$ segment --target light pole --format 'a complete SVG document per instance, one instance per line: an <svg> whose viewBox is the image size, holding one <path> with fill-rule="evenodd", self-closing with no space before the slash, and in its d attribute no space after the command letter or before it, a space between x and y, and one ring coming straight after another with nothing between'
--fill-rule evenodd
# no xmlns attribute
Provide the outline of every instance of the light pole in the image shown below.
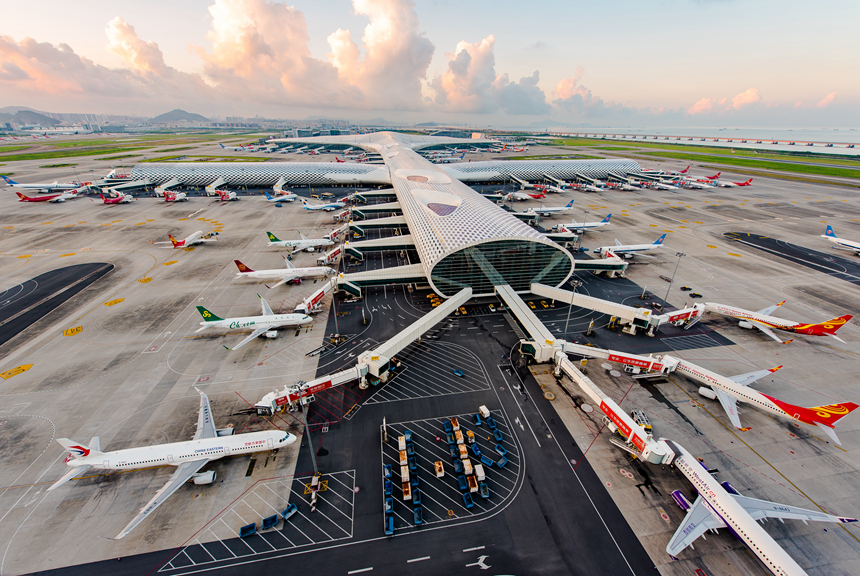
<svg viewBox="0 0 860 576"><path fill-rule="evenodd" d="M682 257L687 255L681 252L677 252L675 256L678 256L678 260L671 279L669 284L669 288L667 290L666 297L663 299L666 303L669 295L674 279L676 273Z"/></svg>
<svg viewBox="0 0 860 576"><path fill-rule="evenodd" d="M583 219L583 227L578 237L578 240L577 253L581 247L582 236L584 235L585 230L584 226L587 220L587 218L588 210L584 210L583 213L584 214Z"/></svg>
<svg viewBox="0 0 860 576"><path fill-rule="evenodd" d="M573 306L572 302L574 297L572 295L569 305L566 323L565 325L564 336L565 341L567 341L568 328L571 311ZM573 294L575 297L575 291L579 284L579 280L573 280L571 283L573 290Z"/></svg>

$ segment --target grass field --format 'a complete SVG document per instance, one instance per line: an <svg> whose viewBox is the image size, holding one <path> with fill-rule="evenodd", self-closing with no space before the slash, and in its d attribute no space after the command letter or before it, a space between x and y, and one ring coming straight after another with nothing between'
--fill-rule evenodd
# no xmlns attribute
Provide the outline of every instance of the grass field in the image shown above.
<svg viewBox="0 0 860 576"><path fill-rule="evenodd" d="M30 153L0 156L0 161L9 162L31 160L39 160L85 156L89 156L133 151L145 149L141 147L130 147L126 148L104 148L82 149L54 150L56 151Z"/></svg>
<svg viewBox="0 0 860 576"><path fill-rule="evenodd" d="M761 170L767 169L804 174L860 179L860 169L839 168L828 166L820 166L805 164L796 164L784 162L770 162L765 159L760 160L754 159L737 158L725 155L710 155L688 154L673 152L645 152L646 156L676 159L693 162L706 162L734 166L753 168Z"/></svg>
<svg viewBox="0 0 860 576"><path fill-rule="evenodd" d="M172 155L167 156L163 156L142 160L139 162L181 162L200 161L224 161L231 162L235 161L256 162L265 162L267 158L247 157L223 156L199 155L183 156L181 161L176 159L180 156Z"/></svg>
<svg viewBox="0 0 860 576"><path fill-rule="evenodd" d="M30 148L32 146L26 145L6 145L4 146L0 146L0 154L18 151Z"/></svg>
<svg viewBox="0 0 860 576"><path fill-rule="evenodd" d="M52 168L71 167L79 165L77 164L49 164L51 165L46 165L38 166L41 168Z"/></svg>
<svg viewBox="0 0 860 576"><path fill-rule="evenodd" d="M101 160L114 160L139 157L142 155L138 154L125 154L123 155L112 156L103 158L99 159Z"/></svg>
<svg viewBox="0 0 860 576"><path fill-rule="evenodd" d="M572 154L560 154L546 155L516 156L505 158L508 160L535 160L558 159L602 159L599 157L576 153Z"/></svg>

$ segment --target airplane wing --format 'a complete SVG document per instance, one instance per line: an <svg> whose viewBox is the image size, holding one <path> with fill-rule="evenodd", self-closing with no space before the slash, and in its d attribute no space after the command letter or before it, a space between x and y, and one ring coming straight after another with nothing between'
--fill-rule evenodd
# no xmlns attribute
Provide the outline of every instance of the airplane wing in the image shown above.
<svg viewBox="0 0 860 576"><path fill-rule="evenodd" d="M810 521L817 521L841 523L857 522L857 519L840 517L825 513L768 501L732 494L735 498L756 521L766 518L771 518L800 520L805 522Z"/></svg>
<svg viewBox="0 0 860 576"><path fill-rule="evenodd" d="M238 344L232 348L226 348L232 351L240 348L252 340L258 337L270 329L270 326L264 326L256 329L247 337Z"/></svg>
<svg viewBox="0 0 860 576"><path fill-rule="evenodd" d="M201 459L187 462L179 465L169 480L155 495L138 514L114 539L120 539L124 537L140 523L170 496L187 482L197 472L209 461L208 457Z"/></svg>
<svg viewBox="0 0 860 576"><path fill-rule="evenodd" d="M708 530L717 529L726 527L725 523L715 518L711 513L701 496L698 496L695 502L688 512L682 523L675 533L667 546L666 550L668 554L675 556L692 544L697 539Z"/></svg>
<svg viewBox="0 0 860 576"><path fill-rule="evenodd" d="M775 368L747 373L730 377L731 380L740 385L747 386L761 378L778 370L781 366Z"/></svg>
<svg viewBox="0 0 860 576"><path fill-rule="evenodd" d="M214 420L208 398L206 394L199 390L200 398L200 404L197 425L197 429L193 440L199 440L217 437L217 431L215 427Z"/></svg>
<svg viewBox="0 0 860 576"><path fill-rule="evenodd" d="M728 394L718 389L714 388L714 389L721 404L733 425L740 430L745 430L740 423L737 407L736 399Z"/></svg>
<svg viewBox="0 0 860 576"><path fill-rule="evenodd" d="M657 259L657 257L656 256L652 256L641 252L633 252L632 254L637 257L640 257L652 259Z"/></svg>
<svg viewBox="0 0 860 576"><path fill-rule="evenodd" d="M751 323L759 330L766 335L776 341L782 343L786 343L773 332L769 327L754 320L747 320Z"/></svg>
<svg viewBox="0 0 860 576"><path fill-rule="evenodd" d="M290 276L286 276L270 288L271 289L277 288L277 287L282 285L289 281L293 280L298 277L295 275L288 275Z"/></svg>
<svg viewBox="0 0 860 576"><path fill-rule="evenodd" d="M258 297L259 297L261 301L262 311L262 315L267 316L272 316L275 314L274 313L271 308L268 304L265 299L263 299L258 293Z"/></svg>
<svg viewBox="0 0 860 576"><path fill-rule="evenodd" d="M779 307L786 301L784 301L777 304L773 305L772 305L756 312L759 314L769 316Z"/></svg>
<svg viewBox="0 0 860 576"><path fill-rule="evenodd" d="M82 466L69 469L62 477L49 487L46 491L49 492L54 490L69 481L79 476L91 468L93 466L87 465Z"/></svg>

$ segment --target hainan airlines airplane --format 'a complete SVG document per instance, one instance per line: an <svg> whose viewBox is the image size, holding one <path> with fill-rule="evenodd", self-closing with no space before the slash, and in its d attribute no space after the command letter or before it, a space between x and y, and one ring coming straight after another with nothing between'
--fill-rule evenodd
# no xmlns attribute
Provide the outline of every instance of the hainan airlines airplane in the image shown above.
<svg viewBox="0 0 860 576"><path fill-rule="evenodd" d="M852 251L856 255L860 256L860 242L842 239L837 237L831 225L827 225L825 234L821 235L835 244L834 248L839 249Z"/></svg>
<svg viewBox="0 0 860 576"><path fill-rule="evenodd" d="M578 223L575 221L562 225L567 228L573 230L580 232L590 229L597 229L605 226L609 224L612 214L608 214L604 219L598 222L590 222Z"/></svg>
<svg viewBox="0 0 860 576"><path fill-rule="evenodd" d="M44 201L55 203L64 202L69 199L74 199L79 197L76 194L77 190L72 192L64 192L61 194L46 196L38 196L34 197L28 196L16 191L17 196L20 198L19 202L46 202Z"/></svg>
<svg viewBox="0 0 860 576"><path fill-rule="evenodd" d="M176 470L169 480L114 539L120 539L127 535L171 495L191 480L196 484L209 484L215 481L215 471L198 472L208 463L226 456L235 456L284 447L296 441L295 435L279 430L220 436L219 434L233 429L216 430L208 397L198 390L201 398L196 433L191 441L179 442L133 448L109 452L101 452L99 438L95 436L88 446L75 443L65 437L57 440L70 454L65 463L72 469L46 490L52 491L91 468L107 470L128 471L167 465L175 466Z"/></svg>
<svg viewBox="0 0 860 576"><path fill-rule="evenodd" d="M786 403L749 387L750 384L779 370L782 366L730 377L726 377L676 358L677 362L675 372L680 373L692 379L705 384L713 391L735 428L743 431L750 430L741 426L736 403L740 401L777 416L816 427L837 444L841 445L835 433L834 427L839 420L860 406L851 402L807 408ZM713 399L713 395L705 393L701 387L698 393Z"/></svg>
<svg viewBox="0 0 860 576"><path fill-rule="evenodd" d="M14 188L54 191L77 190L90 184L89 182L85 183L65 183L61 184L56 181L50 184L21 184L5 176L0 175L0 178L6 182L6 184Z"/></svg>
<svg viewBox="0 0 860 576"><path fill-rule="evenodd" d="M721 187L740 187L751 186L752 178L744 182L715 181Z"/></svg>
<svg viewBox="0 0 860 576"><path fill-rule="evenodd" d="M119 194L116 196L112 196L106 197L99 192L99 196L103 199L103 204L114 204L129 203L135 199L132 195L124 194Z"/></svg>
<svg viewBox="0 0 860 576"><path fill-rule="evenodd" d="M219 190L214 190L219 196L219 201L223 202L226 201L239 201L240 199L235 191Z"/></svg>
<svg viewBox="0 0 860 576"><path fill-rule="evenodd" d="M568 204L562 207L549 207L541 206L541 209L529 208L525 213L532 214L538 214L542 216L549 216L555 213L564 213L574 209L573 208L574 200L571 200Z"/></svg>
<svg viewBox="0 0 860 576"><path fill-rule="evenodd" d="M173 202L188 201L186 193L182 192L178 192L164 191L164 198L165 202Z"/></svg>
<svg viewBox="0 0 860 576"><path fill-rule="evenodd" d="M325 204L309 204L306 199L302 199L302 205L305 210L317 211L321 210L328 211L332 211L340 209L344 207L344 202L340 201L333 202Z"/></svg>
<svg viewBox="0 0 860 576"><path fill-rule="evenodd" d="M265 232L269 240L268 246L279 246L285 248L290 248L294 251L308 250L311 251L318 247L334 246L334 242L330 239L325 238L321 239L309 239L299 232L301 238L298 240L280 240L275 235L270 232Z"/></svg>
<svg viewBox="0 0 860 576"><path fill-rule="evenodd" d="M237 329L251 329L252 333L233 348L223 347L230 351L237 350L252 340L271 330L282 327L291 326L299 326L310 323L313 319L305 314L275 314L265 300L258 295L261 301L262 315L256 316L229 318L225 319L217 316L205 308L200 306L196 307L203 319L200 323L201 327L195 332L200 332L208 328Z"/></svg>
<svg viewBox="0 0 860 576"><path fill-rule="evenodd" d="M726 528L746 545L753 554L760 559L767 569L776 576L803 576L807 574L794 560L757 522L768 518L845 523L858 522L855 518L839 517L821 512L743 496L728 482L719 483L708 471L703 464L677 443L663 439L676 454L673 464L687 478L698 493L696 500L691 504L680 490L672 493L673 500L688 513L665 549L674 558L707 532Z"/></svg>
<svg viewBox="0 0 860 576"><path fill-rule="evenodd" d="M268 288L273 289L288 282L300 283L303 278L327 277L337 273L332 268L319 266L299 268L295 266L285 258L286 269L258 270L253 270L238 260L233 260L240 271L236 274L236 279L245 278L259 280L278 280L277 284Z"/></svg>
<svg viewBox="0 0 860 576"><path fill-rule="evenodd" d="M216 232L205 234L201 231L196 231L189 236L182 240L176 240L172 235L168 234L169 242L150 242L155 245L162 244L172 244L174 249L183 248L187 248L191 246L205 242L216 242L218 233Z"/></svg>
<svg viewBox="0 0 860 576"><path fill-rule="evenodd" d="M598 253L604 258L609 257L610 254L622 256L626 258L630 258L634 255L639 255L648 258L655 258L642 253L662 247L667 234L664 234L654 242L650 244L628 245L623 245L616 239L616 245L600 247L593 250L594 253Z"/></svg>

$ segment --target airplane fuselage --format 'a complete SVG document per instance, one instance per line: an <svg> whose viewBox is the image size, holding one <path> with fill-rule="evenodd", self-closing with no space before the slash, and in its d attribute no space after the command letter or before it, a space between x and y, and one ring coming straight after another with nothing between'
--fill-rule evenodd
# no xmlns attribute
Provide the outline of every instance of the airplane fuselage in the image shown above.
<svg viewBox="0 0 860 576"><path fill-rule="evenodd" d="M268 242L268 246L278 246L286 248L292 248L295 250L303 250L309 248L332 246L335 245L333 241L325 239L313 239L311 240L294 240L292 241L288 240L273 242Z"/></svg>
<svg viewBox="0 0 860 576"><path fill-rule="evenodd" d="M704 310L707 312L712 312L742 320L750 320L761 323L769 327L791 332L798 332L796 328L811 325L802 325L799 323L786 320L775 317L721 304L711 303L704 303Z"/></svg>
<svg viewBox="0 0 860 576"><path fill-rule="evenodd" d="M311 322L312 318L304 314L277 314L270 316L258 316L230 318L221 320L199 322L203 328L242 329L247 329L254 330L262 327L273 328L285 326L302 325Z"/></svg>
<svg viewBox="0 0 860 576"><path fill-rule="evenodd" d="M316 267L295 268L289 269L265 270L257 270L250 272L237 272L236 279L243 278L262 280L279 280L288 277L294 277L298 278L327 276L335 274L334 270L328 267L322 267L318 266Z"/></svg>

